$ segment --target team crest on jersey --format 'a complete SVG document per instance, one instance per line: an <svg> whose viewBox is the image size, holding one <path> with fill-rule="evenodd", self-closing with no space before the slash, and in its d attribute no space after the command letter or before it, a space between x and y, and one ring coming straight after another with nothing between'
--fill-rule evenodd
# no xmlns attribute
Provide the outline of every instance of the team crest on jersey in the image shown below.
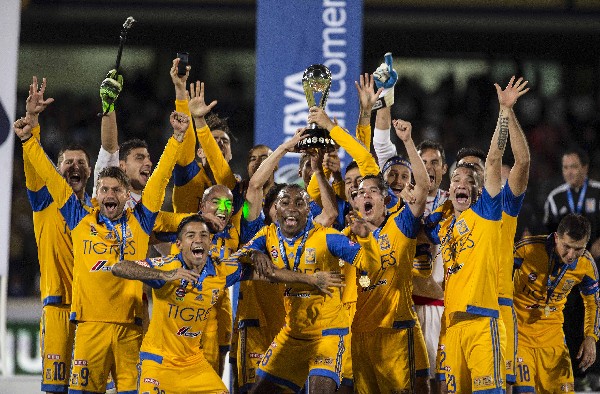
<svg viewBox="0 0 600 394"><path fill-rule="evenodd" d="M463 235L470 231L468 226L465 220L464 219L460 219L455 225L455 227L460 235Z"/></svg>
<svg viewBox="0 0 600 394"><path fill-rule="evenodd" d="M305 254L305 264L315 264L316 262L316 249L314 248L307 248Z"/></svg>
<svg viewBox="0 0 600 394"><path fill-rule="evenodd" d="M271 258L275 260L276 259L278 258L278 253L277 249L273 244L270 251Z"/></svg>
<svg viewBox="0 0 600 394"><path fill-rule="evenodd" d="M91 267L90 272L109 271L113 270L112 269L112 266L107 266L108 260L99 260Z"/></svg>
<svg viewBox="0 0 600 394"><path fill-rule="evenodd" d="M387 250L391 247L390 242L387 234L382 234L379 239L379 243L381 250Z"/></svg>
<svg viewBox="0 0 600 394"><path fill-rule="evenodd" d="M212 294L211 305L217 304L215 303L217 302L219 295L219 291L218 289L214 289L212 290Z"/></svg>
<svg viewBox="0 0 600 394"><path fill-rule="evenodd" d="M181 287L178 287L175 291L176 299L179 301L183 301L183 299L185 296L186 292L185 288Z"/></svg>
<svg viewBox="0 0 600 394"><path fill-rule="evenodd" d="M536 272L533 272L528 275L528 280L531 282L535 282L537 280L537 276L538 277Z"/></svg>
<svg viewBox="0 0 600 394"><path fill-rule="evenodd" d="M90 224L90 235L93 236L97 236L98 234L97 230L93 224Z"/></svg>
<svg viewBox="0 0 600 394"><path fill-rule="evenodd" d="M596 199L594 198L590 198L586 199L585 207L586 213L594 213L596 210Z"/></svg>
<svg viewBox="0 0 600 394"><path fill-rule="evenodd" d="M575 283L575 281L571 279L567 279L564 284L562 288L563 293L564 292L567 292L571 290Z"/></svg>

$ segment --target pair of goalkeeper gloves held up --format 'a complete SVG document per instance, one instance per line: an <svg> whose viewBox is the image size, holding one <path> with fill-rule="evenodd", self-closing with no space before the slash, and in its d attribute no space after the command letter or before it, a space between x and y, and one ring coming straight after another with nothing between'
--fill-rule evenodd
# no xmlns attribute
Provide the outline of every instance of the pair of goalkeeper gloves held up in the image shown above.
<svg viewBox="0 0 600 394"><path fill-rule="evenodd" d="M391 52L384 54L384 62L377 68L373 74L375 83L378 89L383 87L384 89L380 96L380 100L374 106L374 110L384 107L388 107L392 105L394 101L394 93L393 88L398 78L398 74L393 68L393 60ZM100 97L102 101L102 108L104 116L114 110L116 101L123 87L123 76L118 73L116 69L112 69L108 73L100 86Z"/></svg>
<svg viewBox="0 0 600 394"><path fill-rule="evenodd" d="M113 69L108 72L105 79L102 82L100 86L100 97L102 101L102 107L103 115L107 115L109 113L114 111L115 107L115 103L119 95L122 90L123 84L123 76L115 69Z"/></svg>

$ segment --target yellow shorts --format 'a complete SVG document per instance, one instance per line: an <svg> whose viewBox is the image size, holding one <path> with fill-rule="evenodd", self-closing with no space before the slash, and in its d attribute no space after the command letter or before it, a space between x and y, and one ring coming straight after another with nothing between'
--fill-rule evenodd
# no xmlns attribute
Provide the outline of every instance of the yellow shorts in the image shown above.
<svg viewBox="0 0 600 394"><path fill-rule="evenodd" d="M212 367L206 360L202 354L198 357L194 359L188 359L189 365L187 366L176 365L165 363L159 363L157 357L147 353L140 353L140 361L139 388L137 392L141 394L184 394L215 393L228 393L226 386Z"/></svg>
<svg viewBox="0 0 600 394"><path fill-rule="evenodd" d="M201 342L201 347L203 351L205 357L208 362L218 374L219 368L219 354L218 335L218 331L215 329L210 329L202 333Z"/></svg>
<svg viewBox="0 0 600 394"><path fill-rule="evenodd" d="M243 322L238 330L239 342L237 348L237 358L238 386L242 393L248 392L256 381L256 373L262 358L272 342L274 336L271 331L258 326L258 320L248 320Z"/></svg>
<svg viewBox="0 0 600 394"><path fill-rule="evenodd" d="M512 392L519 393L558 392L563 393L574 393L574 379L571 361L568 349L565 345L555 347L531 348L523 346L519 346L517 353L516 378L516 383Z"/></svg>
<svg viewBox="0 0 600 394"><path fill-rule="evenodd" d="M263 379L268 380L282 387L290 389L296 392L300 390L309 376L321 376L331 378L339 387L341 378L342 366L342 359L345 348L345 337L348 332L348 328L342 329L329 329L324 336L313 339L296 339L291 337L283 330L276 336L261 360L257 375Z"/></svg>
<svg viewBox="0 0 600 394"><path fill-rule="evenodd" d="M70 305L47 305L43 307L40 323L40 345L41 349L43 374L42 378L41 391L46 392L67 392L69 380L75 328L75 324L71 323L69 319L70 313Z"/></svg>
<svg viewBox="0 0 600 394"><path fill-rule="evenodd" d="M466 320L459 321L447 327L446 338L446 382L448 389L448 393L460 393L484 391L488 393L504 393L505 386L503 349L501 343L502 337L506 337L503 321L495 318L473 315L469 315Z"/></svg>
<svg viewBox="0 0 600 394"><path fill-rule="evenodd" d="M504 305L500 304L500 316L504 323L506 334L506 345L504 350L505 360L505 368L506 382L512 384L516 383L516 364L517 334L516 326L517 328L516 315L512 305Z"/></svg>
<svg viewBox="0 0 600 394"><path fill-rule="evenodd" d="M407 390L414 392L415 377L429 377L429 362L425 342L420 326L416 320L414 326L400 329L380 328L370 332L354 332L353 337L352 358L360 361L354 363L354 388L356 393L390 392L403 392Z"/></svg>
<svg viewBox="0 0 600 394"><path fill-rule="evenodd" d="M351 353L351 338L352 336L351 329L349 329L349 333L346 337L346 349L343 355L343 365L341 385L352 387L354 386L353 379L353 369ZM344 304L344 307L348 314L349 320L349 326L351 326L356 312L356 302L349 302Z"/></svg>
<svg viewBox="0 0 600 394"><path fill-rule="evenodd" d="M446 327L447 325L445 312L442 316L440 324L440 331L436 359L436 380L442 382L446 381Z"/></svg>
<svg viewBox="0 0 600 394"><path fill-rule="evenodd" d="M94 322L78 322L75 333L74 351L71 369L71 377L69 389L69 393L96 392L105 392L109 370L119 393L137 393L137 367L142 336L142 327L133 323L129 324Z"/></svg>

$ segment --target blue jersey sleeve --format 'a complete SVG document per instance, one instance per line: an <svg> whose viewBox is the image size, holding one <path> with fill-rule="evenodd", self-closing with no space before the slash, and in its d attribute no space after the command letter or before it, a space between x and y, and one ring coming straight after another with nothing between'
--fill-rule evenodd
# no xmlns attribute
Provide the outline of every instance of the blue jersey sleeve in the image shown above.
<svg viewBox="0 0 600 394"><path fill-rule="evenodd" d="M59 209L66 222L71 231L79 224L79 223L88 213L75 194L73 193L63 206Z"/></svg>
<svg viewBox="0 0 600 394"><path fill-rule="evenodd" d="M509 186L508 181L507 181L501 192L502 196L502 210L509 215L514 217L518 216L523 204L525 193L523 193L519 196L515 196Z"/></svg>
<svg viewBox="0 0 600 394"><path fill-rule="evenodd" d="M37 191L27 190L27 194L31 207L34 212L38 212L43 210L49 206L53 201L53 200L46 186Z"/></svg>
<svg viewBox="0 0 600 394"><path fill-rule="evenodd" d="M477 200L472 206L472 210L479 216L487 220L496 221L500 221L502 216L502 193L498 193L495 197L491 197L484 187L480 196Z"/></svg>
<svg viewBox="0 0 600 394"><path fill-rule="evenodd" d="M146 234L150 235L154 226L156 219L158 215L158 212L153 212L146 208L142 202L138 202L135 206L133 210L133 214L140 224L142 228Z"/></svg>
<svg viewBox="0 0 600 394"><path fill-rule="evenodd" d="M360 251L361 247L358 243L354 242L344 235L337 233L330 234L326 234L326 241L327 247L331 254L351 264L353 264L355 258L359 251Z"/></svg>
<svg viewBox="0 0 600 394"><path fill-rule="evenodd" d="M174 185L179 187L187 184L199 173L201 169L197 162L194 160L186 166L181 166L176 164L173 171L173 179Z"/></svg>
<svg viewBox="0 0 600 394"><path fill-rule="evenodd" d="M245 244L255 236L265 224L264 223L264 215L262 210L258 218L252 221L248 221L242 216L241 220L240 239L240 244Z"/></svg>
<svg viewBox="0 0 600 394"><path fill-rule="evenodd" d="M415 239L417 236L418 231L420 227L420 219L414 216L411 210L406 206L402 210L394 219L398 229L408 238Z"/></svg>

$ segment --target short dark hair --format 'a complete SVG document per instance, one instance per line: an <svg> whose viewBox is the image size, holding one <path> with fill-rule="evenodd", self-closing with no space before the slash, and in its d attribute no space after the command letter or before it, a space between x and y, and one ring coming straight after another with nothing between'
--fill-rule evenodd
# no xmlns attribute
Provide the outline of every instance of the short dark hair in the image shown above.
<svg viewBox="0 0 600 394"><path fill-rule="evenodd" d="M357 162L353 160L347 165L345 169L345 173L346 173L351 170L359 167Z"/></svg>
<svg viewBox="0 0 600 394"><path fill-rule="evenodd" d="M298 184L294 183L290 183L286 184L283 184L283 186L279 191L276 198L276 202L279 198L279 195L282 191L287 189L288 190L294 189L300 192L301 192L305 193L308 199L310 199L307 192L306 191L303 187Z"/></svg>
<svg viewBox="0 0 600 394"><path fill-rule="evenodd" d="M84 154L86 158L89 167L90 166L91 166L90 156L86 150L83 146L84 145L73 143L75 144L70 144L60 150L57 157L57 163L60 165L63 156L66 151L82 151Z"/></svg>
<svg viewBox="0 0 600 394"><path fill-rule="evenodd" d="M474 147L463 147L458 151L456 159L457 162L464 158L465 157L470 156L474 156L478 158L484 163L486 162L487 155L484 151L478 148Z"/></svg>
<svg viewBox="0 0 600 394"><path fill-rule="evenodd" d="M99 172L97 180L97 187L101 179L106 178L112 178L117 179L120 184L126 187L127 191L131 188L130 181L128 177L124 171L119 167L113 166L109 166L111 167L106 167Z"/></svg>
<svg viewBox="0 0 600 394"><path fill-rule="evenodd" d="M565 157L563 156L569 155L573 155L571 154L577 155L583 167L589 165L589 156L586 151L578 147L571 147L563 153L561 159Z"/></svg>
<svg viewBox="0 0 600 394"><path fill-rule="evenodd" d="M424 140L416 148L418 152L422 152L424 150L428 149L440 151L439 152L442 159L442 164L446 163L445 151L441 143L431 140Z"/></svg>
<svg viewBox="0 0 600 394"><path fill-rule="evenodd" d="M199 214L193 214L182 219L177 228L177 239L181 239L181 234L182 236L183 229L187 224L195 222L199 223L203 223L206 224L206 222L203 217Z"/></svg>
<svg viewBox="0 0 600 394"><path fill-rule="evenodd" d="M256 144L258 145L254 145L248 152L248 156L250 156L252 152L256 150L261 148L265 148L269 150L271 150L272 149L268 146L263 144Z"/></svg>
<svg viewBox="0 0 600 394"><path fill-rule="evenodd" d="M217 114L212 112L207 115L205 119L207 124L211 131L214 130L220 130L224 132L232 139L232 134L229 126L227 122L228 118L222 118Z"/></svg>
<svg viewBox="0 0 600 394"><path fill-rule="evenodd" d="M589 241L590 236L591 232L591 224L589 220L584 216L579 214L570 213L563 218L560 222L556 231L559 236L567 235L571 238L576 241L583 240Z"/></svg>
<svg viewBox="0 0 600 394"><path fill-rule="evenodd" d="M286 185L284 182L280 184L276 184L269 189L264 198L263 207L263 213L265 217L265 224L268 225L272 223L269 216L269 212L277 197L279 193Z"/></svg>
<svg viewBox="0 0 600 394"><path fill-rule="evenodd" d="M388 185L386 181L384 179L382 174L381 173L377 175L375 175L369 174L364 176L361 181L361 183L365 181L366 180L373 179L376 181L376 185L385 197L388 193Z"/></svg>
<svg viewBox="0 0 600 394"><path fill-rule="evenodd" d="M148 146L146 142L140 139L135 138L124 142L120 145L119 150L119 161L126 161L129 155L133 149L142 148L148 149Z"/></svg>

